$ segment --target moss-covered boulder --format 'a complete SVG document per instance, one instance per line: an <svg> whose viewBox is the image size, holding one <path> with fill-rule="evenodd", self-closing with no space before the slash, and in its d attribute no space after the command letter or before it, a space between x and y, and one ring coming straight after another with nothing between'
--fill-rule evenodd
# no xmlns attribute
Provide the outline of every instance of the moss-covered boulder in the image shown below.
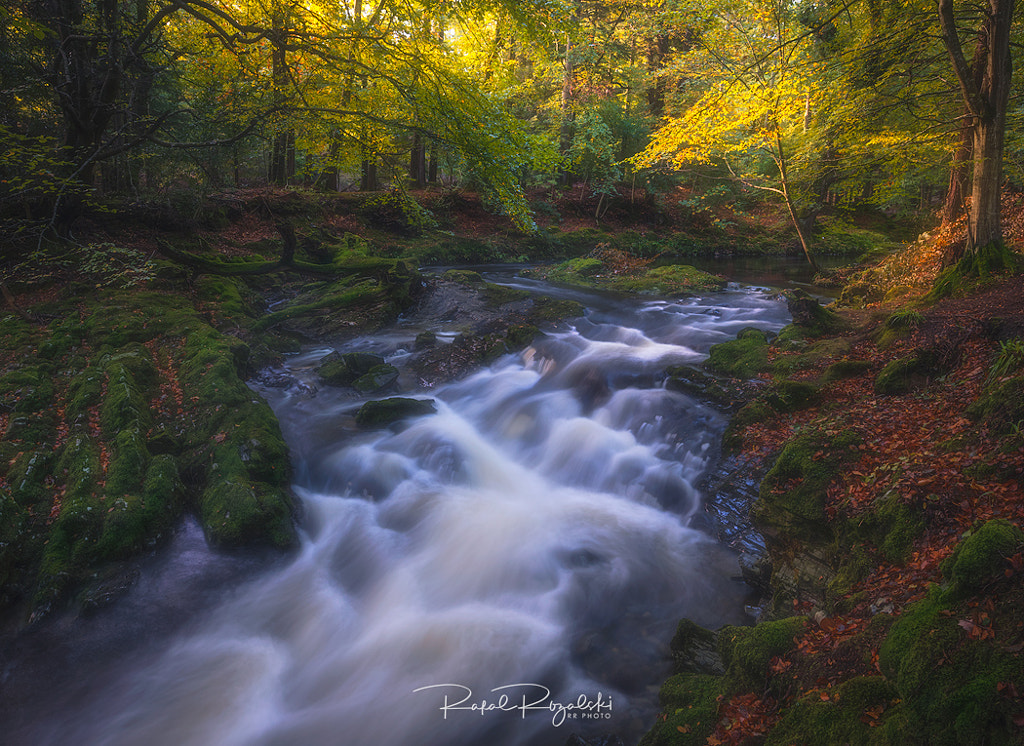
<svg viewBox="0 0 1024 746"><path fill-rule="evenodd" d="M827 486L853 457L862 439L853 431L846 430L833 435L817 431L809 431L796 436L787 443L762 482L758 499L752 509L752 516L758 524L791 537L809 540L830 540L832 530L824 512L827 499Z"/></svg>
<svg viewBox="0 0 1024 746"><path fill-rule="evenodd" d="M403 420L435 414L437 410L434 401L430 399L416 399L401 397L393 397L389 399L369 401L362 405L358 411L355 418L356 424L360 427L366 429L384 428Z"/></svg>
<svg viewBox="0 0 1024 746"><path fill-rule="evenodd" d="M370 394L383 391L395 385L400 375L399 370L390 364L381 364L374 367L352 382L352 387L363 393Z"/></svg>
<svg viewBox="0 0 1024 746"><path fill-rule="evenodd" d="M802 290L792 290L785 293L788 309L792 317L792 326L796 327L795 334L804 337L819 337L840 332L849 327L845 319L834 311L821 305L819 301ZM780 338L785 337L780 332Z"/></svg>
<svg viewBox="0 0 1024 746"><path fill-rule="evenodd" d="M740 331L736 339L715 345L710 348L709 357L705 364L710 371L742 379L751 379L768 367L768 338L765 332L759 329L751 327Z"/></svg>
<svg viewBox="0 0 1024 746"><path fill-rule="evenodd" d="M799 616L764 622L750 627L726 626L718 632L718 649L726 669L727 688L731 691L757 691L765 678L771 658L784 655L794 647L797 634L805 628L807 621L806 617Z"/></svg>
<svg viewBox="0 0 1024 746"><path fill-rule="evenodd" d="M962 540L954 552L942 565L943 575L948 581L947 599L980 593L993 579L1002 579L1009 566L1008 559L1024 550L1024 531L1005 520L990 520Z"/></svg>
<svg viewBox="0 0 1024 746"><path fill-rule="evenodd" d="M385 366L384 358L375 354L359 352L342 353L332 352L322 358L316 371L318 376L328 385L343 387L351 386L360 378L379 366Z"/></svg>
<svg viewBox="0 0 1024 746"><path fill-rule="evenodd" d="M881 370L875 380L875 391L880 394L891 395L905 394L928 385L941 373L938 356L934 351L919 349L910 354L892 361Z"/></svg>
<svg viewBox="0 0 1024 746"><path fill-rule="evenodd" d="M765 741L766 746L787 746L796 743L819 744L845 744L866 746L870 744L898 746L907 742L904 734L897 734L894 739L887 726L888 721L895 718L894 725L902 724L898 709L899 695L893 686L882 676L859 676L844 682L829 693L827 701L822 699L819 692L812 692L799 699L785 710L782 718L772 729Z"/></svg>

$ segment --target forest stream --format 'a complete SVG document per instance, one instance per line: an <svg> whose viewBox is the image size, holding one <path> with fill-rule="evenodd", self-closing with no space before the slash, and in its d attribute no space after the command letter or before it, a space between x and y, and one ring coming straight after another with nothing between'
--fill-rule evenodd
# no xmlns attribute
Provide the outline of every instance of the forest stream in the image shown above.
<svg viewBox="0 0 1024 746"><path fill-rule="evenodd" d="M712 628L751 621L744 607L750 600L734 553L703 531L701 482L715 461L727 417L693 398L661 387L666 367L702 361L710 346L749 326L778 331L788 320L785 302L768 289L736 286L707 296L672 300L639 299L554 288L498 270L484 274L489 281L578 300L588 309L583 317L563 322L523 350L455 382L424 389L406 367L417 333L433 330L442 345L456 334L461 319L440 309L407 317L383 334L346 341L338 351L373 352L403 371L403 396L434 400L435 413L371 432L355 427L353 414L368 397L320 383L314 369L330 348L309 349L251 383L272 405L290 447L303 514L301 547L285 559L210 551L197 525L185 524L168 548L141 569L141 577L123 600L88 619L62 622L24 642L9 676L31 696L13 726L13 743L154 746L257 744L385 746L563 744L573 735L635 743L657 713L657 688L669 671L665 648L682 616Z"/></svg>

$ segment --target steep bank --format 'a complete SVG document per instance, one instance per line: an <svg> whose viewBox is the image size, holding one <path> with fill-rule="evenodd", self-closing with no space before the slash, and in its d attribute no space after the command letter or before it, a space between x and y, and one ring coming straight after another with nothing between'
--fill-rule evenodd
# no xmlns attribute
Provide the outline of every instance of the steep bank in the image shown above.
<svg viewBox="0 0 1024 746"><path fill-rule="evenodd" d="M643 744L869 743L874 744L1024 743L1024 629L1022 577L1024 570L1024 443L1019 428L1024 416L1024 280L1017 276L992 277L960 296L926 304L920 299L935 281L947 234L920 241L881 265L854 277L843 297L859 306L831 315L799 302L794 325L772 340L753 332L712 350L710 364L720 372L758 380L757 394L736 416L726 440L753 469L767 470L751 513L767 539L769 564L762 576L766 597L762 622L749 628L726 627L714 635L684 622L672 644L677 673L661 690L663 713Z"/></svg>

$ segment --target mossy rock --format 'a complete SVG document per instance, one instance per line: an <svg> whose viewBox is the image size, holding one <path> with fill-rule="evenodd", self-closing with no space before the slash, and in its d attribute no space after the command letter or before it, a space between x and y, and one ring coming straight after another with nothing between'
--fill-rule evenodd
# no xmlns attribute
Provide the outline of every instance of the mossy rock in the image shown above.
<svg viewBox="0 0 1024 746"><path fill-rule="evenodd" d="M384 428L403 420L435 414L437 410L433 400L429 399L424 400L399 397L393 397L388 399L369 401L362 405L355 416L356 424L360 427L366 429Z"/></svg>
<svg viewBox="0 0 1024 746"><path fill-rule="evenodd" d="M532 308L528 314L530 322L536 324L559 321L566 319L583 317L587 308L577 301L552 299L544 297L536 299Z"/></svg>
<svg viewBox="0 0 1024 746"><path fill-rule="evenodd" d="M215 306L220 313L231 316L250 316L253 310L247 299L249 291L242 281L236 278L208 274L204 274L195 283L196 296L201 302Z"/></svg>
<svg viewBox="0 0 1024 746"><path fill-rule="evenodd" d="M176 461L169 455L161 455L153 458L147 469L140 489L134 493L117 496L112 493L108 496L109 506L96 550L98 557L107 560L125 559L154 544L168 532L182 512L184 488L180 480Z"/></svg>
<svg viewBox="0 0 1024 746"><path fill-rule="evenodd" d="M520 350L530 345L537 336L541 334L539 328L532 324L512 324L508 328L504 336L505 347L509 351L513 351Z"/></svg>
<svg viewBox="0 0 1024 746"><path fill-rule="evenodd" d="M150 461L150 455L146 447L145 441L138 427L132 427L118 432L112 443L112 454L107 472L105 490L108 495L115 498L138 492Z"/></svg>
<svg viewBox="0 0 1024 746"><path fill-rule="evenodd" d="M1018 375L1009 378L992 381L985 387L980 397L968 407L967 412L970 417L987 422L999 435L1007 435L1018 430L1024 420L1024 376Z"/></svg>
<svg viewBox="0 0 1024 746"><path fill-rule="evenodd" d="M242 478L228 479L215 475L212 479L212 485L203 492L200 501L200 516L208 539L212 545L219 547L232 547L265 545L277 548L293 547L297 540L293 522L290 499L284 490Z"/></svg>
<svg viewBox="0 0 1024 746"><path fill-rule="evenodd" d="M316 370L318 376L328 385L344 387L352 386L355 381L375 368L386 365L383 357L369 353L355 352L341 354L333 351L320 360L320 364Z"/></svg>
<svg viewBox="0 0 1024 746"><path fill-rule="evenodd" d="M885 366L876 378L874 388L877 393L885 395L895 395L904 394L928 385L937 376L941 373L938 357L933 351L919 349L908 355L892 361Z"/></svg>
<svg viewBox="0 0 1024 746"><path fill-rule="evenodd" d="M784 655L794 647L796 637L808 623L806 617L798 616L759 623L751 627L724 626L718 633L718 650L726 668L727 690L732 691L763 691L771 658Z"/></svg>
<svg viewBox="0 0 1024 746"><path fill-rule="evenodd" d="M437 336L433 331L427 331L419 333L416 337L412 348L416 351L432 348L437 344Z"/></svg>
<svg viewBox="0 0 1024 746"><path fill-rule="evenodd" d="M826 383L858 376L863 374L870 370L873 365L871 361L865 360L850 359L848 360L839 360L827 367L822 377L822 381Z"/></svg>
<svg viewBox="0 0 1024 746"><path fill-rule="evenodd" d="M0 377L0 409L17 413L32 413L48 408L52 402L54 391L51 375L38 367L32 366L15 370Z"/></svg>
<svg viewBox="0 0 1024 746"><path fill-rule="evenodd" d="M491 308L498 308L510 303L514 303L528 299L531 295L528 291L517 288L511 288L491 283L485 283L482 292L482 297L486 304Z"/></svg>
<svg viewBox="0 0 1024 746"><path fill-rule="evenodd" d="M653 728L644 735L639 746L703 746L716 727L718 720L718 697L724 694L722 677L704 674L681 674L669 678L662 686L659 693L659 699L663 709L663 717L659 717Z"/></svg>
<svg viewBox="0 0 1024 746"><path fill-rule="evenodd" d="M906 732L910 737L930 746L953 746L957 744L1019 744L1019 731L1012 719L1019 716L1019 703L1000 694L1000 686L1024 689L1024 671L1019 656L990 641L971 637L960 622L971 616L971 609L961 606L951 608L949 594L934 585L926 597L906 609L890 631L879 652L880 669L896 686L907 715ZM991 622L994 629L1001 629L1019 619L1019 609L1008 609Z"/></svg>
<svg viewBox="0 0 1024 746"><path fill-rule="evenodd" d="M953 598L978 593L991 581L1002 577L1008 566L1007 559L1024 550L1024 531L1005 520L990 520L961 541L952 555L945 560L941 568L944 576L949 582L949 592Z"/></svg>
<svg viewBox="0 0 1024 746"><path fill-rule="evenodd" d="M356 379L352 384L353 388L363 393L370 394L382 391L397 384L400 373L397 368L389 364L382 364L372 368L365 374Z"/></svg>
<svg viewBox="0 0 1024 746"><path fill-rule="evenodd" d="M790 413L813 406L819 402L819 390L816 385L804 381L788 380L774 382L771 389L764 397L765 402L776 411L782 413Z"/></svg>
<svg viewBox="0 0 1024 746"><path fill-rule="evenodd" d="M854 431L846 430L832 436L818 431L803 432L788 442L762 482L758 499L752 508L752 516L759 525L772 528L792 537L810 540L831 540L831 529L824 512L828 485L854 456L861 439Z"/></svg>
<svg viewBox="0 0 1024 746"><path fill-rule="evenodd" d="M609 284L614 289L627 292L646 294L672 296L722 290L727 282L720 277L697 269L689 265L666 265L652 268L635 276L617 278Z"/></svg>
<svg viewBox="0 0 1024 746"><path fill-rule="evenodd" d="M444 272L442 276L443 279L472 287L482 287L486 284L483 278L477 271L459 269L451 269Z"/></svg>
<svg viewBox="0 0 1024 746"><path fill-rule="evenodd" d="M816 366L827 360L841 358L849 352L852 346L850 342L843 338L826 338L813 343L804 351L797 354L780 355L771 365L772 374L784 377L788 376L797 371L805 370Z"/></svg>
<svg viewBox="0 0 1024 746"><path fill-rule="evenodd" d="M848 322L833 310L823 307L818 300L801 290L792 290L785 293L788 309L793 319L792 326L797 328L790 334L805 338L819 337L829 334L836 334L848 328ZM789 338L780 333L780 339Z"/></svg>
<svg viewBox="0 0 1024 746"><path fill-rule="evenodd" d="M730 420L723 435L723 447L729 451L738 451L742 446L742 431L750 425L767 421L776 415L776 411L761 399L757 399L741 407Z"/></svg>
<svg viewBox="0 0 1024 746"><path fill-rule="evenodd" d="M675 674L696 673L720 675L725 674L725 668L717 649L717 634L684 618L679 623L670 644L670 649Z"/></svg>
<svg viewBox="0 0 1024 746"><path fill-rule="evenodd" d="M881 553L885 559L895 564L901 564L907 560L914 542L925 529L925 521L923 515L909 506L895 493L887 493L875 501L867 512L851 520L848 535L860 537L871 542Z"/></svg>
<svg viewBox="0 0 1024 746"><path fill-rule="evenodd" d="M751 379L768 368L768 339L765 332L757 328L749 327L739 332L736 339L715 345L710 348L709 357L705 364L711 371L742 379Z"/></svg>
<svg viewBox="0 0 1024 746"><path fill-rule="evenodd" d="M148 403L130 370L122 361L116 361L106 365L107 381L105 394L100 411L100 426L106 438L112 439L121 431L134 427L147 430L153 426L152 416Z"/></svg>
<svg viewBox="0 0 1024 746"><path fill-rule="evenodd" d="M48 497L44 488L45 480L50 473L53 456L53 450L48 448L30 450L20 453L0 468L0 474L3 474L6 466L6 480L10 497L15 505L14 512L19 512L18 507L31 507L41 509L45 507L43 503Z"/></svg>
<svg viewBox="0 0 1024 746"><path fill-rule="evenodd" d="M849 744L853 746L900 746L907 742L901 738L892 740L883 726L898 711L893 709L899 699L898 693L883 676L857 676L830 690L829 701L822 701L819 691L808 693L785 710L782 718L770 731L764 743L768 746L788 746L795 743L820 744ZM873 721L865 714L870 710L879 713Z"/></svg>

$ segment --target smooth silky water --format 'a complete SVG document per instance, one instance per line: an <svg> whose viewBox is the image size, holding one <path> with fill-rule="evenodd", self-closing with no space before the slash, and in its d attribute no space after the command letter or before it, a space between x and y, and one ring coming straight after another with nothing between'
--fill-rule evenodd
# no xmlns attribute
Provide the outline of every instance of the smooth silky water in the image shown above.
<svg viewBox="0 0 1024 746"><path fill-rule="evenodd" d="M140 579L125 598L90 619L54 623L51 630L15 647L4 678L40 696L23 696L11 714L16 743L136 746L325 745L380 746L564 744L571 735L617 734L631 744L653 723L658 685L669 672L666 646L680 617L711 627L744 622L747 594L733 553L688 524L703 505L698 486L714 458L725 422L723 414L659 384L666 366L700 362L710 346L751 325L775 331L788 321L784 302L767 289L739 288L680 301L624 299L552 288L497 272L491 280L575 298L589 307L586 316L562 324L525 350L452 384L402 394L436 399L438 412L393 429L361 433L352 421L360 402L351 391L320 386L313 371L326 348L291 357L271 386L254 385L276 411L293 454L296 492L303 508L300 550L284 560L210 552L195 524L186 524L168 548L140 569ZM455 328L435 319L410 319L378 337L353 340L339 349L376 351L401 368L417 332L428 326L444 335Z"/></svg>

